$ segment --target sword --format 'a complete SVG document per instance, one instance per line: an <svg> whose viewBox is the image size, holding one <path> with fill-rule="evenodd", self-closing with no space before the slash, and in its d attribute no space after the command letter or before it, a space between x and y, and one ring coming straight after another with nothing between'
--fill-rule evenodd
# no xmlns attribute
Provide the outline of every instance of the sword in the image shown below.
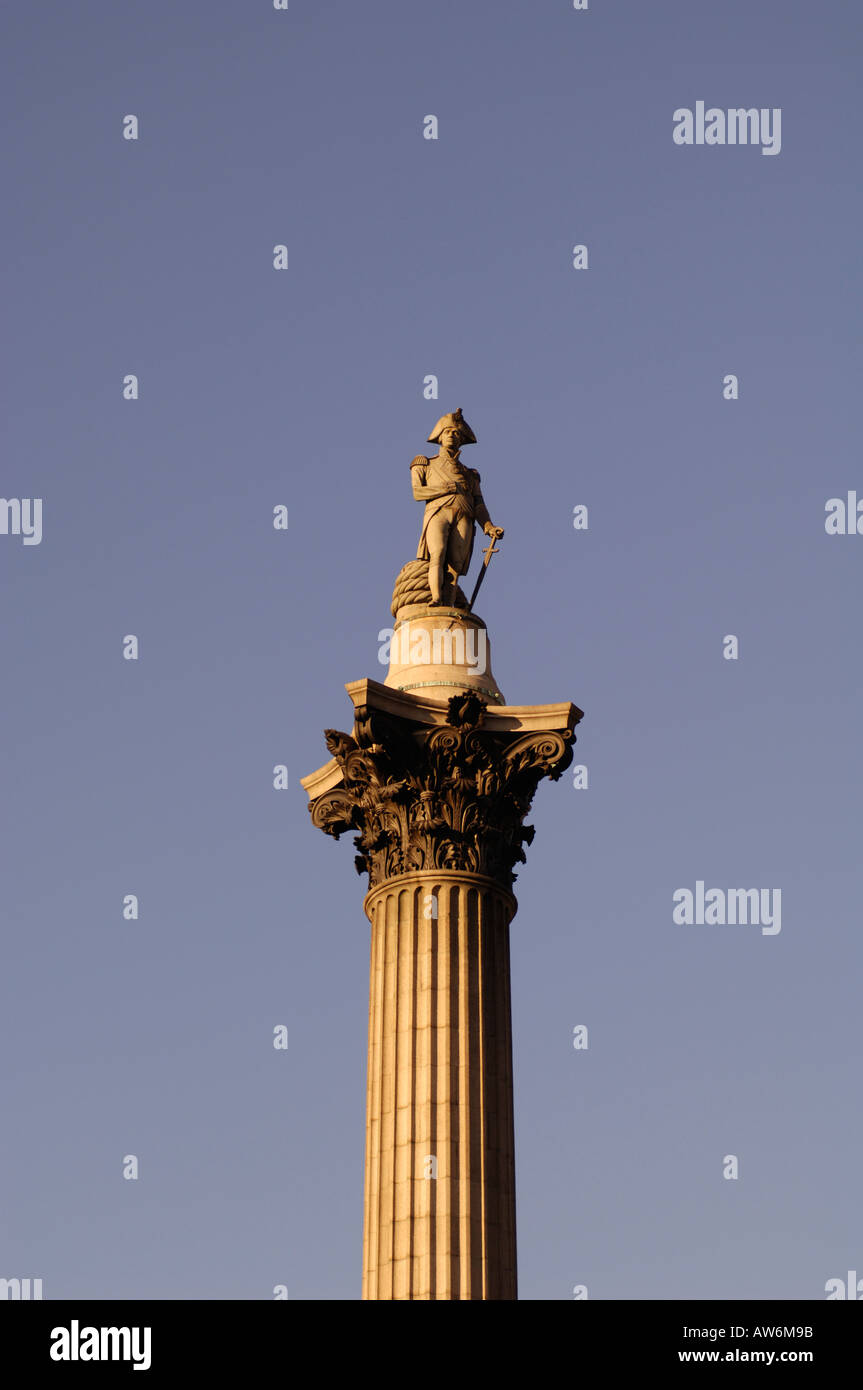
<svg viewBox="0 0 863 1390"><path fill-rule="evenodd" d="M494 553L498 553L499 547L495 546L493 536L489 545L485 551L483 551L484 561L479 573L469 602L467 611L471 612L478 593L486 574L490 561L491 557Z"/></svg>

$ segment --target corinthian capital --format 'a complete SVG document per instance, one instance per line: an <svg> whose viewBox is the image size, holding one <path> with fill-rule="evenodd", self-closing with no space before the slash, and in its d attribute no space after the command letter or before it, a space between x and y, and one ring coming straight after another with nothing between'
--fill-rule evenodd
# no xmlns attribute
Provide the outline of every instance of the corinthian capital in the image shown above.
<svg viewBox="0 0 863 1390"><path fill-rule="evenodd" d="M472 692L454 696L444 706L407 699L372 682L358 682L355 696L355 723L352 735L329 729L325 737L334 762L307 780L313 824L334 837L353 830L358 873L368 872L370 888L411 871L445 869L483 874L509 889L515 878L514 865L525 861L524 845L532 842L533 827L523 824L538 784L545 777L557 781L571 762L576 725L582 714L573 706L490 708ZM546 710L552 727L541 727Z"/></svg>

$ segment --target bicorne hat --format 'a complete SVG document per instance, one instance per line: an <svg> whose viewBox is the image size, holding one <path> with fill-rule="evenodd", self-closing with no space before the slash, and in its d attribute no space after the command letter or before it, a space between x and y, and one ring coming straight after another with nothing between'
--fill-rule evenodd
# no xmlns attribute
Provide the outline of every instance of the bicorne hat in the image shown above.
<svg viewBox="0 0 863 1390"><path fill-rule="evenodd" d="M428 438L428 443L439 443L444 430L448 428L456 428L459 432L461 445L477 443L474 433L463 418L461 407L454 412L441 416Z"/></svg>

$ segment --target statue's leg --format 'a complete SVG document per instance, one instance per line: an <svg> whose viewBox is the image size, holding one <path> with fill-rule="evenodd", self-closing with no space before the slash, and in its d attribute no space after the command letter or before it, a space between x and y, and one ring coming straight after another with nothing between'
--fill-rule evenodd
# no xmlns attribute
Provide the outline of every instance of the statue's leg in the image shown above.
<svg viewBox="0 0 863 1390"><path fill-rule="evenodd" d="M426 535L429 552L429 583L432 604L442 604L445 575L444 571L450 534L451 520L443 511L439 511L429 522Z"/></svg>
<svg viewBox="0 0 863 1390"><path fill-rule="evenodd" d="M469 517L461 513L454 522L450 530L447 560L451 587L450 602L454 601L458 577L466 572L475 522Z"/></svg>

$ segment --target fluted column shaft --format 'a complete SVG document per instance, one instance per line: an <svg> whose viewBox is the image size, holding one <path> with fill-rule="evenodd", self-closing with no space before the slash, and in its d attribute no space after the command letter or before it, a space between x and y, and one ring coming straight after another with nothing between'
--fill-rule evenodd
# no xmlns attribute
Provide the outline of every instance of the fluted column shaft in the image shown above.
<svg viewBox="0 0 863 1390"><path fill-rule="evenodd" d="M509 924L517 907L514 897L490 878L464 871L424 870L389 879L368 893L365 906L371 923L371 944L363 1299L516 1299L515 1198L509 938Z"/></svg>

